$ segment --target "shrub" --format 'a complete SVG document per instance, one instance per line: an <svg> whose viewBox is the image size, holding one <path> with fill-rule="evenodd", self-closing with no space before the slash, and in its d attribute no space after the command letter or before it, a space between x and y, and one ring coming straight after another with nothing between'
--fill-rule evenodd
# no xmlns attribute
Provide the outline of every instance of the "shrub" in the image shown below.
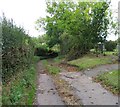
<svg viewBox="0 0 120 107"><path fill-rule="evenodd" d="M106 50L108 51L112 51L116 48L117 44L115 41L110 41L112 40L108 41L107 41L105 45Z"/></svg>
<svg viewBox="0 0 120 107"><path fill-rule="evenodd" d="M33 43L31 39L31 37L29 37L29 35L25 33L24 29L20 27L17 27L14 23L13 25L13 20L7 20L5 16L3 14L2 25L2 37L3 35L2 42L3 43L2 50L2 78L3 82L7 80L14 75L14 74L20 70L22 70L27 67L29 67L32 61L32 60L34 53L33 54L34 47Z"/></svg>

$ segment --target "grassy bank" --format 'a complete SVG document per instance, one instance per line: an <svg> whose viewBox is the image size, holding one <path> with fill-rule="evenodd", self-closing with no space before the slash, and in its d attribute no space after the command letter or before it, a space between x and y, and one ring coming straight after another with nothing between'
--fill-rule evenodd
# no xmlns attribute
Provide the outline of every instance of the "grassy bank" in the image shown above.
<svg viewBox="0 0 120 107"><path fill-rule="evenodd" d="M104 56L100 57L91 56L87 55L89 56L85 56L81 58L74 60L68 62L68 64L74 65L78 66L80 70L87 69L88 68L92 68L99 65L107 64L114 63L114 61L112 61L111 57Z"/></svg>
<svg viewBox="0 0 120 107"><path fill-rule="evenodd" d="M120 73L118 73L118 70L114 70L109 72L108 72L98 76L99 77L96 77L95 81L96 79L96 81L101 83L104 87L108 89L112 92L116 94L118 94L120 91L120 85L118 84L120 81Z"/></svg>
<svg viewBox="0 0 120 107"><path fill-rule="evenodd" d="M33 65L32 63L31 66L27 69L23 71L22 71L11 79L11 81L10 81L6 84L5 84L1 87L3 88L2 95L2 104L5 105L31 105L33 104L36 90L36 83L35 85L36 81L37 74L36 69L36 64L39 59L38 57L34 57Z"/></svg>

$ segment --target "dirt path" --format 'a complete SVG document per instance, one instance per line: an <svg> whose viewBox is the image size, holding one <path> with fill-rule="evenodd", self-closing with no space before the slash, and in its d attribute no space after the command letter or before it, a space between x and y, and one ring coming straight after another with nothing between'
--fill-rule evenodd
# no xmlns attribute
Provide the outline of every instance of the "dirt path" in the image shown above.
<svg viewBox="0 0 120 107"><path fill-rule="evenodd" d="M51 77L45 73L45 71L41 62L39 62L37 66L37 69L39 73L38 76L38 87L36 96L36 100L35 105L64 105L64 103L63 103L61 98L60 97L57 92L54 84Z"/></svg>
<svg viewBox="0 0 120 107"><path fill-rule="evenodd" d="M99 74L107 71L108 72L109 70L118 69L117 65L115 63L114 65L102 66L92 69L88 71L83 72L85 73L77 72L69 72L65 70L62 69L63 72L60 73L62 79L63 79L69 83L73 88L74 89L74 93L82 100L83 105L118 105L118 96L116 96L109 92L105 89L98 83L94 82L93 81L91 77L95 76Z"/></svg>

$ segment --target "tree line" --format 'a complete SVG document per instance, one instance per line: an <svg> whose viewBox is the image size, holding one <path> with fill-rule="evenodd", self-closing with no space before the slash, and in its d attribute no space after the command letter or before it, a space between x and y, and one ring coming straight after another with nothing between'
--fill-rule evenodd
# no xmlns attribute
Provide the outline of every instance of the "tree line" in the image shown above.
<svg viewBox="0 0 120 107"><path fill-rule="evenodd" d="M91 48L95 48L97 46L98 42L100 42L104 43L106 40L106 39L108 32L107 30L113 25L111 14L111 12L109 8L110 4L111 3L107 1L105 2L77 2L77 3L70 1L64 0L66 1L61 2L55 1L57 2L46 2L47 6L47 14L46 18L41 18L36 21L37 25L37 29L44 28L45 32L46 30L46 35L42 36L45 40L46 45L50 48L51 48L57 45L59 47L61 55L66 55L67 59L69 60L74 59L83 55L89 52Z"/></svg>

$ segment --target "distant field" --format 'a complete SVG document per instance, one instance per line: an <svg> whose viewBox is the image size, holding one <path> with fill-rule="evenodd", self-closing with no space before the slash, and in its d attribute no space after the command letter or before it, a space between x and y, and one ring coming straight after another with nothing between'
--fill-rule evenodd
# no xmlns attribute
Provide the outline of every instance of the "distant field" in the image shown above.
<svg viewBox="0 0 120 107"><path fill-rule="evenodd" d="M114 51L105 51L104 53L107 55L117 55L118 53L118 52L115 48ZM89 51L94 52L95 52L95 49L92 49Z"/></svg>

